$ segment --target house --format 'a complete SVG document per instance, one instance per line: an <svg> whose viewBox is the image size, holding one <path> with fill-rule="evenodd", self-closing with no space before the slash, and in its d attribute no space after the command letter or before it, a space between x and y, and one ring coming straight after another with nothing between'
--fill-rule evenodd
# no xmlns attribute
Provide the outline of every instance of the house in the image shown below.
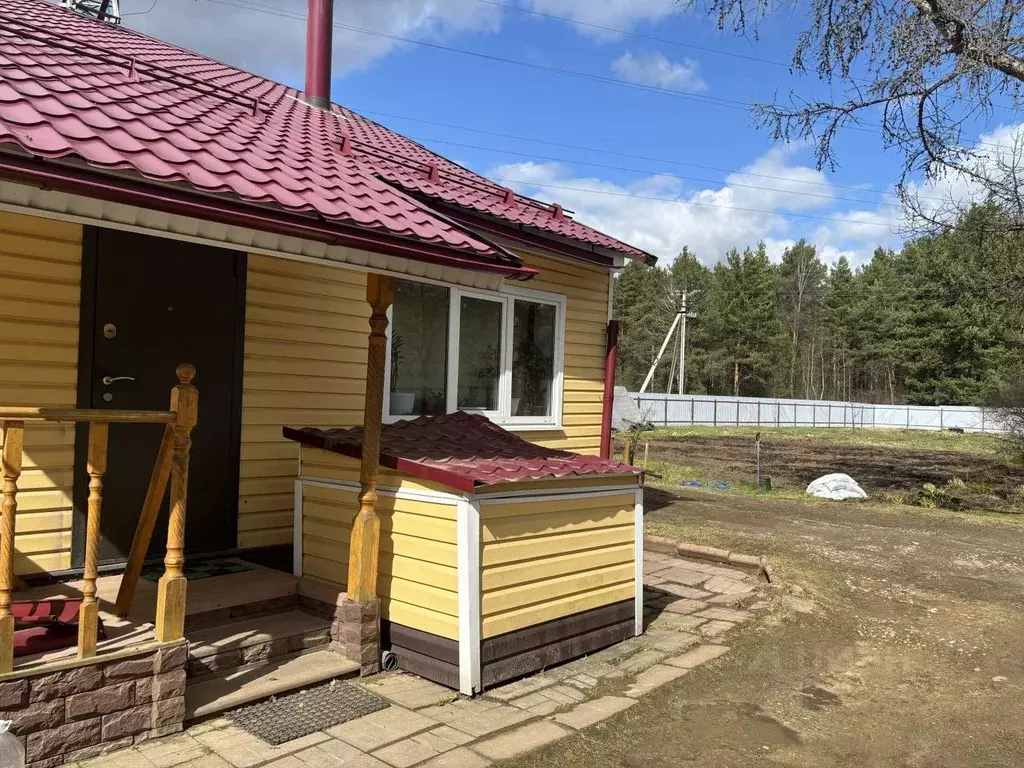
<svg viewBox="0 0 1024 768"><path fill-rule="evenodd" d="M653 263L652 256L578 222L562 209L508 190L329 100L330 2L311 0L306 90L302 92L165 43L37 0L0 4L0 382L0 417L4 424L3 518L0 527L0 708L8 716L64 698L63 719L41 718L22 728L31 764L58 754L71 761L114 744L180 729L182 720L246 700L228 673L240 666L252 673L279 656L279 691L346 670L375 668L379 654L378 617L403 601L397 591L377 603L382 498L406 498L424 461L380 448L382 424L426 423L462 411L498 430L491 445L518 445L529 457L502 454L502 461L541 463L517 479L536 484L533 494L592 493L607 474L631 496L639 481L635 470L609 461L614 344L608 344L613 272L631 258ZM303 543L300 455L352 491L342 557L331 562ZM282 431L362 428L345 458ZM67 610L79 620L77 652L47 630L23 624ZM73 712L73 696L121 686L101 711ZM635 579L581 581L616 600L635 593ZM331 635L350 655L339 662L293 653L326 644ZM428 645L434 641L410 619L399 625ZM482 685L478 670L458 686L471 693ZM463 662L480 666L478 643ZM465 592L455 612L475 610ZM307 621L309 611L324 613L326 624ZM599 598L571 603L580 614ZM185 701L186 666L195 696ZM301 604L307 613L277 618Z"/></svg>

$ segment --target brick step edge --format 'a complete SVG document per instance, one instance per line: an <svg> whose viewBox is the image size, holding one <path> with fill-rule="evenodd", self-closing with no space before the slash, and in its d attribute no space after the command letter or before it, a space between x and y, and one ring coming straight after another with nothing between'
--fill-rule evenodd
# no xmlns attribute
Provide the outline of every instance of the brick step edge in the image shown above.
<svg viewBox="0 0 1024 768"><path fill-rule="evenodd" d="M670 538L650 535L644 535L644 550L685 558L740 567L757 571L770 584L774 579L773 570L765 557L736 553L714 547L695 545L677 541Z"/></svg>

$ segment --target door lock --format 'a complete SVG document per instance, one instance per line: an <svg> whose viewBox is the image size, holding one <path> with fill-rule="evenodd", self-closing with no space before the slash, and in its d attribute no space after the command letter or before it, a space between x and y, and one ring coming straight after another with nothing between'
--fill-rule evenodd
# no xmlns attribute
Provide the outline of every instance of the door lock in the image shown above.
<svg viewBox="0 0 1024 768"><path fill-rule="evenodd" d="M130 376L122 376L112 377L108 375L102 378L102 382L105 386L109 386L113 383L121 381L135 381L135 378Z"/></svg>

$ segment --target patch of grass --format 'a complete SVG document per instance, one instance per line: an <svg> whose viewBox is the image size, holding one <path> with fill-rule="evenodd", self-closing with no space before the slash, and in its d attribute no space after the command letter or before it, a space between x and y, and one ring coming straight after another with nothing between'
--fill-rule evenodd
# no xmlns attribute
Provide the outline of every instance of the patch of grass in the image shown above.
<svg viewBox="0 0 1024 768"><path fill-rule="evenodd" d="M698 469L668 461L652 459L648 463L647 470L651 473L647 477L647 484L671 490L677 490L684 481L717 481ZM745 482L727 481L731 484L728 490L709 488L688 488L688 490L698 490L711 493L738 494L753 497L767 497L779 499L802 499L805 495L798 490L782 489L774 489L768 492L758 491L755 482Z"/></svg>
<svg viewBox="0 0 1024 768"><path fill-rule="evenodd" d="M808 440L821 440L839 444L877 446L918 450L932 450L951 451L990 456L1003 453L1003 441L1000 436L976 433L959 433L923 430L814 428L723 427L689 426L683 427L660 427L647 434L647 439L678 436L687 437L753 437L757 432L761 432L763 440L780 442Z"/></svg>

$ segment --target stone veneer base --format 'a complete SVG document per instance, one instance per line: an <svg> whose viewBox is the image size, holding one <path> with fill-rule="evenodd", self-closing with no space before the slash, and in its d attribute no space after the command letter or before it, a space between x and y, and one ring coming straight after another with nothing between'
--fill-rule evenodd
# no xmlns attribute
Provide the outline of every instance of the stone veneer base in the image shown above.
<svg viewBox="0 0 1024 768"><path fill-rule="evenodd" d="M65 763L88 759L108 752L181 731L185 713L185 691L188 644L183 640L105 659L102 655L89 662L56 665L26 672L22 677L10 676L0 683L0 719L13 720L12 733L20 739L26 749L26 768L54 768Z"/></svg>

